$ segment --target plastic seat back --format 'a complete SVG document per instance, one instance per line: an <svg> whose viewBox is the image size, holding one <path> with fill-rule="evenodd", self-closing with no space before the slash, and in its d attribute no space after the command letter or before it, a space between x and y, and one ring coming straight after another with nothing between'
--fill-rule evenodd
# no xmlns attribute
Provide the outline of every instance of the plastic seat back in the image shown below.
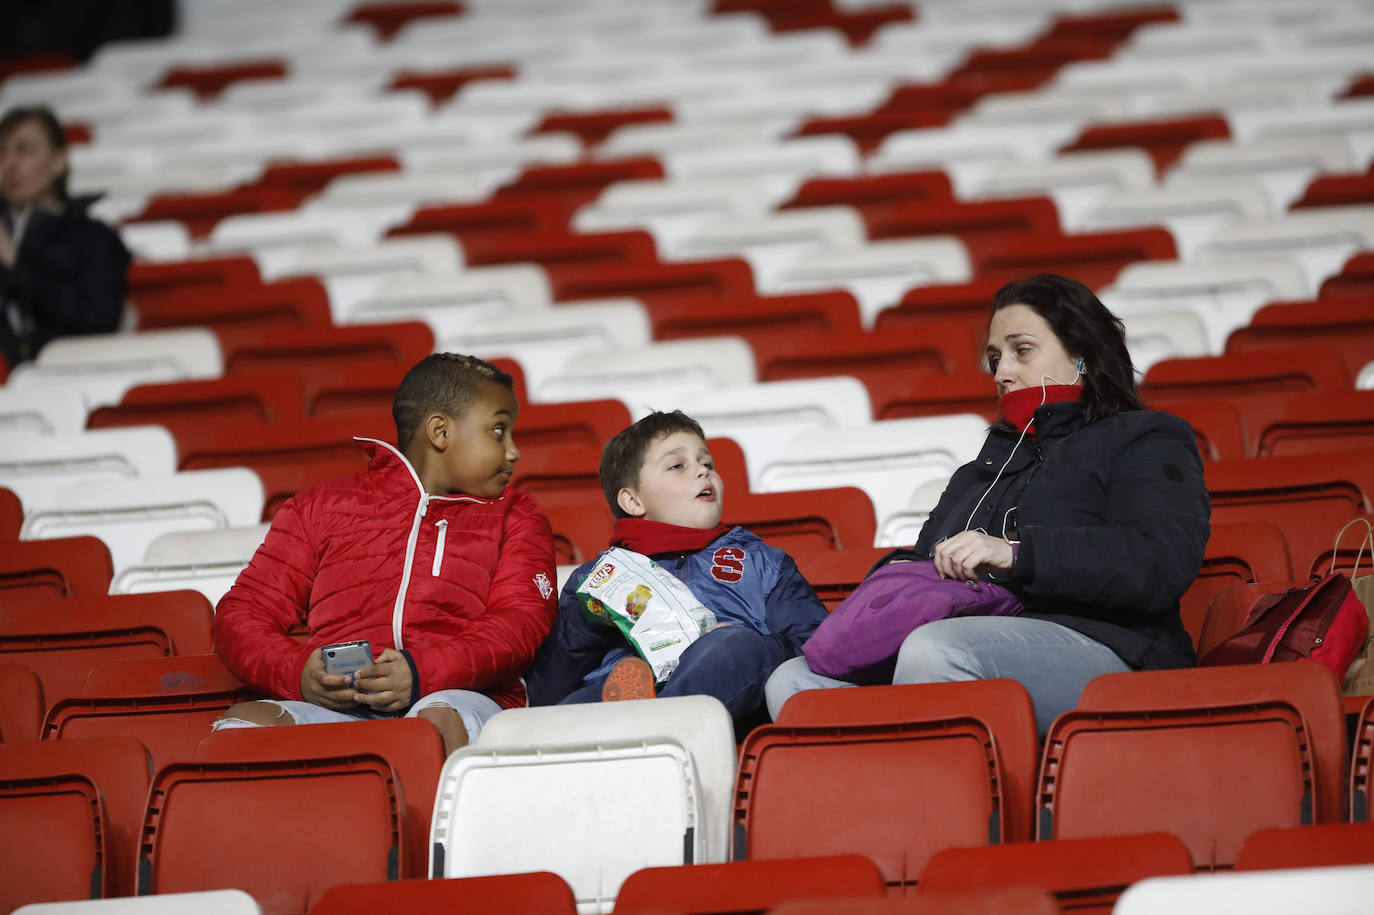
<svg viewBox="0 0 1374 915"><path fill-rule="evenodd" d="M1358 719L1353 743L1349 789L1351 804L1350 819L1354 822L1374 821L1374 806L1370 803L1371 777L1374 772L1374 697L1364 704Z"/></svg>
<svg viewBox="0 0 1374 915"><path fill-rule="evenodd" d="M736 789L734 857L753 860L859 852L877 863L890 892L905 892L915 885L930 855L945 847L987 845L1027 834L1030 773L1034 756L1034 723L1028 696L1002 680L975 684L941 684L916 687L873 687L882 694L871 701L867 690L818 690L799 693L786 703L777 724L758 727L744 741Z"/></svg>
<svg viewBox="0 0 1374 915"><path fill-rule="evenodd" d="M385 760L395 774L400 790L404 860L398 874L403 877L419 877L427 875L430 821L443 757L442 743L436 729L424 720L405 718L390 720L276 728L225 729L211 733L202 740L194 756L197 762L236 764L261 760L292 764L318 757L348 758L368 753ZM302 828L309 822L309 814L302 814ZM309 804L298 808L308 812ZM302 844L298 851L309 852Z"/></svg>
<svg viewBox="0 0 1374 915"><path fill-rule="evenodd" d="M146 594L72 598L0 614L0 660L28 665L40 676L49 705L79 693L88 672L98 663L109 660L166 657L179 654L211 654L210 626L212 611L206 597L195 591L173 591Z"/></svg>
<svg viewBox="0 0 1374 915"><path fill-rule="evenodd" d="M1165 832L1133 835L1011 843L980 848L951 848L935 853L921 875L921 891L1005 887L1024 885L1037 886L1055 895L1065 911L1110 914L1114 901L1127 886L1146 877L1193 873L1192 859L1187 848L1179 838Z"/></svg>
<svg viewBox="0 0 1374 915"><path fill-rule="evenodd" d="M572 890L562 878L549 872L528 873L439 880L412 880L359 884L352 883L327 889L310 909L310 915L372 915L377 912L422 911L498 911L512 915L575 915L577 909Z"/></svg>
<svg viewBox="0 0 1374 915"><path fill-rule="evenodd" d="M0 741L11 743L37 740L39 735L45 707L42 685L35 673L25 664L0 664L0 693L6 697L6 701L0 705Z"/></svg>
<svg viewBox="0 0 1374 915"><path fill-rule="evenodd" d="M215 655L186 655L182 656L105 662L91 669L78 695L57 700L47 712L42 731L43 740L125 735L137 738L148 750L156 769L173 762L191 760L203 738L210 734L212 723L233 704L258 698L258 694L232 675Z"/></svg>
<svg viewBox="0 0 1374 915"><path fill-rule="evenodd" d="M97 537L81 536L39 541L20 541L8 543L0 557L0 606L7 610L42 605L57 599L75 596L99 596L108 592L113 574L113 566L109 548Z"/></svg>
<svg viewBox="0 0 1374 915"><path fill-rule="evenodd" d="M86 740L0 744L0 809L6 874L23 874L25 878L0 881L0 902L7 910L26 902L133 895L139 833L150 777L150 761L144 747L131 737L109 737Z"/></svg>
<svg viewBox="0 0 1374 915"><path fill-rule="evenodd" d="M1353 822L1258 830L1245 840L1236 862L1236 870L1258 870L1374 864L1374 822Z"/></svg>
<svg viewBox="0 0 1374 915"><path fill-rule="evenodd" d="M854 898L843 900L843 911L848 915L1002 915L1013 912L1023 915L1056 915L1060 910L1051 894L1030 886L1018 886L1010 888L922 891L909 896L878 899ZM797 900L786 902L771 910L770 915L830 915L837 910L837 902L833 900Z"/></svg>
<svg viewBox="0 0 1374 915"><path fill-rule="evenodd" d="M1341 704L1330 669L1309 662L1108 674L1094 679L1083 691L1076 709L1063 714L1050 729L1041 769L1038 838L1073 838L1147 831L1172 831L1188 844L1196 868L1208 870L1233 866L1244 838L1257 829L1340 820L1345 739ZM1116 794L1113 804L1101 803L1108 785L1149 783L1155 790Z"/></svg>
<svg viewBox="0 0 1374 915"><path fill-rule="evenodd" d="M1281 530L1273 524L1261 521L1213 523L1197 578L1180 599L1182 621L1196 645L1201 637L1207 612L1213 596L1224 588L1237 584L1291 578L1294 572L1289 555L1288 544Z"/></svg>
<svg viewBox="0 0 1374 915"><path fill-rule="evenodd" d="M789 899L807 899L881 897L885 889L881 874L873 862L858 854L761 861L737 861L724 864L647 868L635 872L626 879L616 899L615 915L662 912L665 906L686 915L709 915L768 910Z"/></svg>

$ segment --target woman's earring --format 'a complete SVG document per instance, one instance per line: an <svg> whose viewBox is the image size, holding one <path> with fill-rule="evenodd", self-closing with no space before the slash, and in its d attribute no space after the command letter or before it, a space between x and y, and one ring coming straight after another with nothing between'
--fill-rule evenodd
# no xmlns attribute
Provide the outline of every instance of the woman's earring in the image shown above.
<svg viewBox="0 0 1374 915"><path fill-rule="evenodd" d="M1077 363L1077 371L1080 375L1084 373L1085 369L1085 364L1084 359L1080 357Z"/></svg>

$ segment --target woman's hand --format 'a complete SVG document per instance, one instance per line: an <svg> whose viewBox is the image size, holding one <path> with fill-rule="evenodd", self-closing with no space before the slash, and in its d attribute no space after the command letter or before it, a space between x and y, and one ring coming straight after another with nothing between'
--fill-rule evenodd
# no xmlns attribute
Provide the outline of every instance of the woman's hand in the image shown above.
<svg viewBox="0 0 1374 915"><path fill-rule="evenodd" d="M968 581L975 579L979 572L1009 571L1013 565L1014 555L1011 542L976 531L964 531L937 544L934 551L934 565L942 578Z"/></svg>

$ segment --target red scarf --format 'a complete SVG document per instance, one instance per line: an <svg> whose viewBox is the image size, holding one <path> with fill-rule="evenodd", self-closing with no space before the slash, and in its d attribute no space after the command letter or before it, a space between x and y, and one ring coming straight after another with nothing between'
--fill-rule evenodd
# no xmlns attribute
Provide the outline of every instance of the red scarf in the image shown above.
<svg viewBox="0 0 1374 915"><path fill-rule="evenodd" d="M641 518L619 518L614 523L611 545L625 548L644 555L649 555L700 550L729 530L731 526L723 525L710 529L699 529L646 520Z"/></svg>
<svg viewBox="0 0 1374 915"><path fill-rule="evenodd" d="M1028 387L1009 392L1001 397L998 402L999 414L1009 423L1019 431L1025 429L1032 438L1036 435L1032 418L1036 409L1045 404L1077 401L1083 389L1081 386L1056 384L1042 387Z"/></svg>

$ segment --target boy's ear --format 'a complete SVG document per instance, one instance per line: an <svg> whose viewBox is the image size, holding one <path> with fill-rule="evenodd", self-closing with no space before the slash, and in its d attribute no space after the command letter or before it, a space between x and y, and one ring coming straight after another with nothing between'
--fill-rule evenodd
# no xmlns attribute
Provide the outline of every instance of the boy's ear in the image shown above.
<svg viewBox="0 0 1374 915"><path fill-rule="evenodd" d="M448 417L436 411L425 418L423 426L425 434L432 448L437 451L443 451L448 447L452 434L452 425Z"/></svg>
<svg viewBox="0 0 1374 915"><path fill-rule="evenodd" d="M617 502L620 508L630 517L642 517L646 510L642 502L634 491L628 487L623 487L617 495Z"/></svg>

